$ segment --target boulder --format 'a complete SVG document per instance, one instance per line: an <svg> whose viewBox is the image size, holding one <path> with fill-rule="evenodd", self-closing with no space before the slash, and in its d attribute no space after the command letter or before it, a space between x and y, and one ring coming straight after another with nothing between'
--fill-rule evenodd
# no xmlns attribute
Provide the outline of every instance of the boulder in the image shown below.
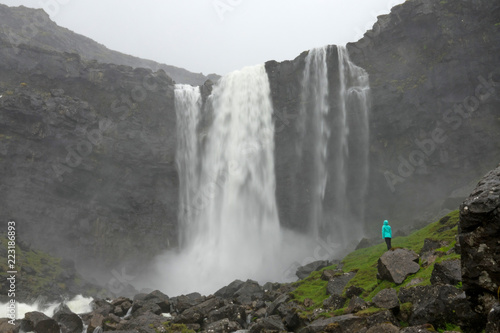
<svg viewBox="0 0 500 333"><path fill-rule="evenodd" d="M228 304L221 307L212 310L208 313L207 318L209 323L215 322L224 319L229 319L230 321L237 322L241 325L243 325L246 319L245 307L234 304ZM264 311L265 313L265 308Z"/></svg>
<svg viewBox="0 0 500 333"><path fill-rule="evenodd" d="M500 234L500 165L483 177L469 196L460 207L460 215L458 233L462 260L461 264L463 288L474 309L479 312L484 320L479 327L483 328L492 305L482 301L491 298L497 298L497 291L500 286Z"/></svg>
<svg viewBox="0 0 500 333"><path fill-rule="evenodd" d="M461 270L461 264L459 259L454 260L449 260L438 263L435 264L430 280L431 284L444 284L455 285L462 281Z"/></svg>
<svg viewBox="0 0 500 333"><path fill-rule="evenodd" d="M225 318L218 321L211 323L208 324L204 326L204 330L207 332L216 333L220 333L233 332L241 329L242 328L240 324L236 322L230 320L226 318Z"/></svg>
<svg viewBox="0 0 500 333"><path fill-rule="evenodd" d="M500 331L500 304L497 303L497 304L493 306L488 315L487 319L487 323L485 331L485 333L499 333Z"/></svg>
<svg viewBox="0 0 500 333"><path fill-rule="evenodd" d="M141 315L141 316L134 318L130 320L124 320L120 322L117 326L116 331L130 331L137 330L143 333L155 333L162 330L155 330L155 328L163 328L163 323L166 321L164 317L149 312ZM88 330L89 333L94 331Z"/></svg>
<svg viewBox="0 0 500 333"><path fill-rule="evenodd" d="M361 295L364 291L364 289L356 286L351 286L347 288L345 292L345 296L348 298L352 298L353 296L357 296Z"/></svg>
<svg viewBox="0 0 500 333"><path fill-rule="evenodd" d="M421 325L426 323L430 323L436 327L445 327L447 323L458 325L462 327L469 327L474 326L478 319L476 315L465 298L465 293L453 286L449 285L433 285L431 286L420 286L408 288L402 288L399 292L399 299L401 303L405 303L409 302L413 304L412 312L409 319L410 325Z"/></svg>
<svg viewBox="0 0 500 333"><path fill-rule="evenodd" d="M321 276L320 278L325 281L328 281L333 278L339 275L340 274L342 274L343 273L338 271L327 269L323 271Z"/></svg>
<svg viewBox="0 0 500 333"><path fill-rule="evenodd" d="M252 333L258 333L267 331L280 332L287 332L287 331L280 317L275 315L271 316L270 316L263 318L258 319L256 323L250 328L249 332Z"/></svg>
<svg viewBox="0 0 500 333"><path fill-rule="evenodd" d="M176 297L170 299L173 310L179 314L180 314L185 310L199 304L203 302L206 298L200 294L195 292L196 293L192 293L185 295L183 295Z"/></svg>
<svg viewBox="0 0 500 333"><path fill-rule="evenodd" d="M390 323L396 326L399 325L399 321L396 318L391 310L385 310L376 313L369 316L367 316L367 327L371 327L380 324L386 323Z"/></svg>
<svg viewBox="0 0 500 333"><path fill-rule="evenodd" d="M272 315L276 314L277 311L276 311L280 305L289 301L290 300L290 296L286 293L285 293L276 298L268 307L267 309L267 313L268 315Z"/></svg>
<svg viewBox="0 0 500 333"><path fill-rule="evenodd" d="M375 305L376 306L380 308L391 309L398 308L399 306L399 301L396 290L392 288L382 290L374 296L372 301Z"/></svg>
<svg viewBox="0 0 500 333"><path fill-rule="evenodd" d="M223 299L218 297L212 296L205 301L199 304L187 309L174 319L174 322L178 323L187 324L197 324L202 325L204 321L208 316L210 312L223 307L225 305Z"/></svg>
<svg viewBox="0 0 500 333"><path fill-rule="evenodd" d="M325 308L334 310L341 309L344 305L347 299L339 295L331 295L331 296L323 301L323 307Z"/></svg>
<svg viewBox="0 0 500 333"><path fill-rule="evenodd" d="M324 319L319 319L314 321L302 329L298 330L299 333L305 333L328 332L332 333L355 332L359 332L366 327L366 318L357 316L350 314L339 316Z"/></svg>
<svg viewBox="0 0 500 333"><path fill-rule="evenodd" d="M40 333L60 333L60 329L59 325L55 320L50 318L44 314L40 312L29 312L25 314L25 319L32 322L33 326L33 331Z"/></svg>
<svg viewBox="0 0 500 333"><path fill-rule="evenodd" d="M90 305L93 311L91 312L100 314L104 317L113 312L114 310L114 306L105 300L103 299L94 299L91 303Z"/></svg>
<svg viewBox="0 0 500 333"><path fill-rule="evenodd" d="M156 290L144 296L144 301L148 302L149 303L153 303L160 307L162 313L169 313L170 311L170 302L169 297L158 290Z"/></svg>
<svg viewBox="0 0 500 333"><path fill-rule="evenodd" d="M90 332L94 332L94 330L98 327L102 327L104 319L104 317L102 314L98 313L92 313L90 316L88 323L87 331Z"/></svg>
<svg viewBox="0 0 500 333"><path fill-rule="evenodd" d="M424 254L423 253L432 251L440 248L447 245L447 242L440 240L436 240L427 238L424 240L424 244L420 252L420 255Z"/></svg>
<svg viewBox="0 0 500 333"><path fill-rule="evenodd" d="M342 295L344 289L350 280L354 277L356 273L354 272L348 272L350 273L345 273L341 275L338 275L329 280L327 286L327 294L332 295Z"/></svg>
<svg viewBox="0 0 500 333"><path fill-rule="evenodd" d="M19 331L20 325L20 321L15 321L13 325L9 323L10 319L6 318L0 318L0 332L5 333L18 333ZM25 330L25 332L29 332L31 330Z"/></svg>
<svg viewBox="0 0 500 333"><path fill-rule="evenodd" d="M370 328L365 332L367 333L399 333L400 331L400 329L396 326L390 323L381 323L383 324L378 324Z"/></svg>
<svg viewBox="0 0 500 333"><path fill-rule="evenodd" d="M397 248L397 249L387 251L379 258L377 267L378 271L377 278L400 284L410 275L416 273L420 268L418 263L419 257L414 251L406 249Z"/></svg>
<svg viewBox="0 0 500 333"><path fill-rule="evenodd" d="M262 287L256 281L248 280L242 284L239 289L235 292L234 297L235 301L240 304L246 304L250 303L255 300L263 298L264 294Z"/></svg>
<svg viewBox="0 0 500 333"><path fill-rule="evenodd" d="M312 272L317 271L330 265L330 262L326 260L318 260L320 261L315 261L303 266L298 267L296 273L297 277L300 279L304 279L308 277Z"/></svg>
<svg viewBox="0 0 500 333"><path fill-rule="evenodd" d="M349 304L346 309L345 312L345 313L349 314L350 313L355 313L365 309L368 307L368 304L361 298L357 296L354 296L349 302Z"/></svg>
<svg viewBox="0 0 500 333"><path fill-rule="evenodd" d="M242 285L244 282L240 280L236 280L232 282L227 286L223 287L214 293L214 295L219 297L228 299L233 298L234 295Z"/></svg>
<svg viewBox="0 0 500 333"><path fill-rule="evenodd" d="M61 333L81 333L83 329L83 323L81 319L77 314L73 313L69 310L60 310L55 313L52 318L57 322L60 326Z"/></svg>

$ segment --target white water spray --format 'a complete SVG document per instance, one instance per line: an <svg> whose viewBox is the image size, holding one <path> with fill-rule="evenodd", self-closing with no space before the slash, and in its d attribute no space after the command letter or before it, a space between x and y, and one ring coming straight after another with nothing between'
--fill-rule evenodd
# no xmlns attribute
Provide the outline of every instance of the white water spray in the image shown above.
<svg viewBox="0 0 500 333"><path fill-rule="evenodd" d="M306 196L309 200L309 233L316 238L331 235L341 244L361 236L364 219L364 197L366 193L368 176L368 127L369 91L368 76L365 71L350 62L346 47L337 47L338 65L338 82L328 71L328 60L332 55L333 47L326 47L310 50L306 57L302 85L302 106L297 126L298 132L297 151L300 164L299 173L307 173L310 191Z"/></svg>

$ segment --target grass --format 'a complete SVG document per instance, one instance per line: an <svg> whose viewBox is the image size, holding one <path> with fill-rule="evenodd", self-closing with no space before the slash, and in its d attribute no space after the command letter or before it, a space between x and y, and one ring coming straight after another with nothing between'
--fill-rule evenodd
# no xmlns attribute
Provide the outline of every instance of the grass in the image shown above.
<svg viewBox="0 0 500 333"><path fill-rule="evenodd" d="M435 262L426 267L422 267L417 273L410 276L400 285L387 281L377 280L377 261L387 249L385 243L354 251L345 257L342 261L344 272L357 271L355 277L349 281L346 287L353 286L362 287L364 291L361 297L367 301L371 301L376 294L385 288L394 288L397 292L401 288L406 287L409 282L416 278L421 278L422 282L416 285L430 285L430 279L435 263L460 258L459 254L445 254L455 246L459 214L458 210L447 215L439 221L430 224L406 237L397 237L392 240L393 247L407 248L419 254L424 244L424 240L428 238L447 242L449 244L435 251L442 252L442 256L437 258ZM291 293L292 299L302 304L307 297L313 301L313 305L300 314L306 316L311 314L313 310L322 307L323 301L330 296L326 294L326 287L328 282L320 279L322 271L326 269L335 269L334 265L312 273L308 277L295 283L296 289ZM342 315L346 308L330 312L331 316ZM371 308L363 311L377 311Z"/></svg>

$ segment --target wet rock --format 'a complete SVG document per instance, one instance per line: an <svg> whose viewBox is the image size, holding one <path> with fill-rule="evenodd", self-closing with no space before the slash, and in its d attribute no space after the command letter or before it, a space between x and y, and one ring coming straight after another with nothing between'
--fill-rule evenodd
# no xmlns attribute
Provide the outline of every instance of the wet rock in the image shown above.
<svg viewBox="0 0 500 333"><path fill-rule="evenodd" d="M349 304L346 309L345 312L346 313L355 313L365 309L368 307L368 304L361 298L357 296L354 296L349 302Z"/></svg>
<svg viewBox="0 0 500 333"><path fill-rule="evenodd" d="M373 302L376 306L380 308L391 309L398 308L399 306L399 301L396 290L392 288L388 288L388 289L381 290L378 294L373 297Z"/></svg>
<svg viewBox="0 0 500 333"><path fill-rule="evenodd" d="M400 331L399 327L396 326L390 323L381 323L383 324L378 324L370 328L365 332L367 333L399 333Z"/></svg>
<svg viewBox="0 0 500 333"><path fill-rule="evenodd" d="M424 324L424 325L413 326L405 328L400 331L402 333L417 333L432 332L436 332L436 331L432 325L428 324Z"/></svg>
<svg viewBox="0 0 500 333"><path fill-rule="evenodd" d="M345 296L348 298L352 298L353 296L357 296L361 295L364 291L364 289L356 286L351 286L347 288L345 292Z"/></svg>
<svg viewBox="0 0 500 333"><path fill-rule="evenodd" d="M219 297L226 298L226 299L233 298L234 295L242 285L244 282L240 280L236 280L232 282L227 286L223 287L214 293L214 295Z"/></svg>
<svg viewBox="0 0 500 333"><path fill-rule="evenodd" d="M15 321L13 326L10 322L9 324L10 319L6 318L0 318L0 332L7 333L18 333L20 328L20 322L19 320ZM33 330L32 326L31 328L23 331L27 332Z"/></svg>
<svg viewBox="0 0 500 333"><path fill-rule="evenodd" d="M116 331L122 331L137 330L143 333L156 333L162 330L155 330L155 328L162 328L165 321L166 321L164 317L148 312L137 317L132 320L125 320L120 322L117 326ZM88 332L93 332L92 330Z"/></svg>
<svg viewBox="0 0 500 333"><path fill-rule="evenodd" d="M420 255L424 254L423 253L432 251L438 249L447 245L448 243L444 241L440 240L436 240L427 238L424 240L424 244L421 250Z"/></svg>
<svg viewBox="0 0 500 333"><path fill-rule="evenodd" d="M208 332L215 333L222 333L233 332L241 329L242 328L240 324L238 323L225 318L215 322L208 324L204 326L204 330Z"/></svg>
<svg viewBox="0 0 500 333"><path fill-rule="evenodd" d="M305 333L328 332L334 333L351 332L359 332L366 327L366 318L361 317L350 314L338 316L326 319L322 319L316 320L311 323L297 332L301 333Z"/></svg>
<svg viewBox="0 0 500 333"><path fill-rule="evenodd" d="M103 317L106 316L114 311L114 306L105 300L103 299L94 299L91 303L90 305L92 309L94 314L101 314Z"/></svg>
<svg viewBox="0 0 500 333"><path fill-rule="evenodd" d="M263 298L264 295L262 287L256 281L248 280L242 284L239 289L235 292L234 297L235 301L240 304L246 304L250 303L255 300Z"/></svg>
<svg viewBox="0 0 500 333"><path fill-rule="evenodd" d="M490 310L491 306L483 301L489 295L496 298L500 283L500 165L483 177L469 196L460 206L459 237L461 252L461 267L463 288L475 311L481 314L483 320L479 327L483 327Z"/></svg>
<svg viewBox="0 0 500 333"><path fill-rule="evenodd" d="M202 325L204 321L208 316L210 312L223 307L225 305L223 299L214 296L199 304L187 309L174 319L174 322L178 323L187 324L198 324Z"/></svg>
<svg viewBox="0 0 500 333"><path fill-rule="evenodd" d="M296 274L299 279L304 279L308 277L313 271L316 271L321 269L330 265L329 261L325 260L321 260L319 261L315 261L303 266L297 268Z"/></svg>
<svg viewBox="0 0 500 333"><path fill-rule="evenodd" d="M280 305L289 301L290 300L290 296L286 293L281 295L277 298L269 305L267 309L267 313L268 315L272 315L276 314L277 310Z"/></svg>
<svg viewBox="0 0 500 333"><path fill-rule="evenodd" d="M83 329L83 323L81 318L77 314L73 313L68 309L61 309L55 313L52 318L57 322L60 326L61 333L81 333Z"/></svg>
<svg viewBox="0 0 500 333"><path fill-rule="evenodd" d="M44 314L40 312L29 312L25 314L25 319L31 322L33 326L33 330L38 333L60 333L60 329L59 325L55 320L50 318Z"/></svg>
<svg viewBox="0 0 500 333"><path fill-rule="evenodd" d="M459 259L455 260L450 260L435 264L430 280L431 284L444 284L455 285L462 281L461 270L461 264Z"/></svg>
<svg viewBox="0 0 500 333"><path fill-rule="evenodd" d="M280 317L275 315L271 316L269 316L265 318L258 319L255 325L252 326L249 331L251 333L259 333L263 331L283 332L287 331Z"/></svg>
<svg viewBox="0 0 500 333"><path fill-rule="evenodd" d="M341 275L336 276L329 280L326 292L330 295L342 295L344 289L349 281L354 277L356 273L354 272L348 272L350 273L345 273Z"/></svg>
<svg viewBox="0 0 500 333"><path fill-rule="evenodd" d="M419 257L414 251L406 249L397 248L386 252L379 258L377 266L378 270L377 278L393 282L400 285L406 278L408 276L417 272L420 268L418 263Z"/></svg>
<svg viewBox="0 0 500 333"><path fill-rule="evenodd" d="M409 319L410 325L419 325L429 323L437 327L445 327L446 323L450 323L458 325L462 327L469 327L477 321L477 316L471 308L469 303L465 298L465 293L453 286L449 285L433 285L431 286L420 286L408 288L402 288L398 294L401 303L405 303L409 302L413 304L412 312Z"/></svg>
<svg viewBox="0 0 500 333"><path fill-rule="evenodd" d="M171 305L173 308L173 310L180 314L181 313L185 310L201 303L205 301L205 297L198 293L191 293L187 295L182 295L177 297L171 298Z"/></svg>
<svg viewBox="0 0 500 333"><path fill-rule="evenodd" d="M500 331L500 304L497 303L497 304L493 306L488 315L487 320L487 324L485 329L485 333L499 333Z"/></svg>
<svg viewBox="0 0 500 333"><path fill-rule="evenodd" d="M341 309L344 305L347 299L339 295L331 295L330 297L325 300L324 299L323 305L325 308L334 310Z"/></svg>
<svg viewBox="0 0 500 333"><path fill-rule="evenodd" d="M245 307L234 304L228 304L218 308L214 309L209 312L207 316L209 322L215 322L224 319L228 319L231 321L239 323L241 325L243 325L246 319ZM263 309L265 315L265 309Z"/></svg>

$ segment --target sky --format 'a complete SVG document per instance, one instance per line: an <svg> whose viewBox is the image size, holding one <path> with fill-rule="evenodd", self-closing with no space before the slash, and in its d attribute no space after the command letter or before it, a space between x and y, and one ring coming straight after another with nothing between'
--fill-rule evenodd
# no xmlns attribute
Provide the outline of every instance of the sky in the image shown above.
<svg viewBox="0 0 500 333"><path fill-rule="evenodd" d="M57 24L80 34L87 36L111 49L128 54L187 69L192 72L206 74L215 73L223 75L235 70L273 60L280 61L293 59L305 50L331 44L342 45L359 40L376 22L377 16L389 13L391 8L405 0L176 0L0 0L0 3L12 6L22 5L34 8L43 8Z"/></svg>

